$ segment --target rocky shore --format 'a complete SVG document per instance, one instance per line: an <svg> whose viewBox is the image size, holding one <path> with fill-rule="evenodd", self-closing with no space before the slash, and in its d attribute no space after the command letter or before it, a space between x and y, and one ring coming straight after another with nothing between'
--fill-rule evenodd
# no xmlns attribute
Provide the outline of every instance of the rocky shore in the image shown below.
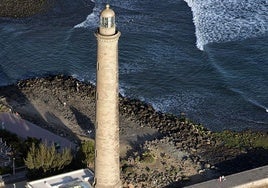
<svg viewBox="0 0 268 188"><path fill-rule="evenodd" d="M53 4L53 0L1 0L0 3L0 17L10 17L17 18L24 17L28 17L44 11L48 9Z"/></svg>
<svg viewBox="0 0 268 188"><path fill-rule="evenodd" d="M129 98L120 96L120 143L121 151L122 178L125 187L178 187L217 177L220 175L225 175L263 165L268 163L268 154L267 149L251 147L239 147L226 145L225 140L200 125L195 124L188 120L185 114L181 114L179 117L171 114L166 114L155 110L151 105L139 100ZM9 106L13 112L19 113L21 117L34 123L57 134L65 137L74 142L78 142L83 139L94 139L95 105L95 86L89 83L82 82L74 78L61 75L24 80L20 81L16 84L8 86L0 87L0 97L2 105ZM256 160L257 153L261 160ZM267 136L267 133L260 133L262 135Z"/></svg>

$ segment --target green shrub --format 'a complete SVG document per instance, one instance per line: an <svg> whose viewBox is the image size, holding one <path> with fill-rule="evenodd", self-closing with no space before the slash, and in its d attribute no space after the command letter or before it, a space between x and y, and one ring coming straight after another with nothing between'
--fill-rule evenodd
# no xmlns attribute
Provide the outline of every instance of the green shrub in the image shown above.
<svg viewBox="0 0 268 188"><path fill-rule="evenodd" d="M148 150L149 151L144 151L146 152L142 153L141 159L141 162L148 163L153 163L155 161L155 157L153 153L152 152Z"/></svg>
<svg viewBox="0 0 268 188"><path fill-rule="evenodd" d="M12 173L12 169L9 167L1 167L0 169L0 173L1 175L5 174L9 174Z"/></svg>
<svg viewBox="0 0 268 188"><path fill-rule="evenodd" d="M6 106L2 104L0 104L0 112L9 112L9 108Z"/></svg>
<svg viewBox="0 0 268 188"><path fill-rule="evenodd" d="M218 140L221 140L224 144L225 146L230 147L247 148L252 147L254 148L261 147L265 149L268 149L268 135L264 133L258 132L247 131L241 132L236 132L228 130L225 130L225 131L213 133L214 137Z"/></svg>
<svg viewBox="0 0 268 188"><path fill-rule="evenodd" d="M66 148L62 149L60 152L56 150L55 145L50 146L46 145L48 144L40 143L38 147L33 143L29 151L25 160L24 159L25 164L29 170L30 171L40 171L45 175L53 174L54 172L62 170L72 162L72 158L71 150Z"/></svg>
<svg viewBox="0 0 268 188"><path fill-rule="evenodd" d="M93 166L95 157L95 148L94 141L92 140L85 140L87 141L82 141L82 142L76 157L78 163L82 163L81 162L86 166L83 167L89 167Z"/></svg>
<svg viewBox="0 0 268 188"><path fill-rule="evenodd" d="M135 171L134 170L132 165L125 164L122 166L122 170L123 174L131 174Z"/></svg>

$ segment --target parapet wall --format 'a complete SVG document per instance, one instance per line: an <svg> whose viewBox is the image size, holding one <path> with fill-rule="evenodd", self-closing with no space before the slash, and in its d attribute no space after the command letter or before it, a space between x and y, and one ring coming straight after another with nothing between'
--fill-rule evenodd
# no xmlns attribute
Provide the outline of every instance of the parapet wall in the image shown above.
<svg viewBox="0 0 268 188"><path fill-rule="evenodd" d="M246 171L224 177L223 176L220 178L197 184L190 186L187 187L190 188L232 188L263 188L268 187L268 165L266 166L265 166Z"/></svg>

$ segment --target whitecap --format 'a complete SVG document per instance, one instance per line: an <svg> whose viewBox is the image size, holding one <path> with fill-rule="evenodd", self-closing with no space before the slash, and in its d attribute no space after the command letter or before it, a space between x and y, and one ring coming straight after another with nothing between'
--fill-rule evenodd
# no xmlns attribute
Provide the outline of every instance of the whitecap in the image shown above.
<svg viewBox="0 0 268 188"><path fill-rule="evenodd" d="M193 14L193 21L195 26L196 40L196 44L199 49L203 50L205 45L209 43L218 42L225 42L245 39L264 35L268 30L268 0L227 0L223 1L219 0L184 0L188 5L191 9Z"/></svg>

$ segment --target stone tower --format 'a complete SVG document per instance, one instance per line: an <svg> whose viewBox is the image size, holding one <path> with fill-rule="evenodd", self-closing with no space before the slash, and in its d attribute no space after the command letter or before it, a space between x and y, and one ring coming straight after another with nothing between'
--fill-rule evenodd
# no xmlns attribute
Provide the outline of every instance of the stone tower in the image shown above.
<svg viewBox="0 0 268 188"><path fill-rule="evenodd" d="M118 41L121 33L116 30L115 19L115 14L108 4L106 7L101 13L100 18L100 24L98 29L95 34L97 41L97 78L96 101L96 126L95 149L95 183L94 181L95 188L117 188L121 187L120 175L119 152L119 100L118 65Z"/></svg>

